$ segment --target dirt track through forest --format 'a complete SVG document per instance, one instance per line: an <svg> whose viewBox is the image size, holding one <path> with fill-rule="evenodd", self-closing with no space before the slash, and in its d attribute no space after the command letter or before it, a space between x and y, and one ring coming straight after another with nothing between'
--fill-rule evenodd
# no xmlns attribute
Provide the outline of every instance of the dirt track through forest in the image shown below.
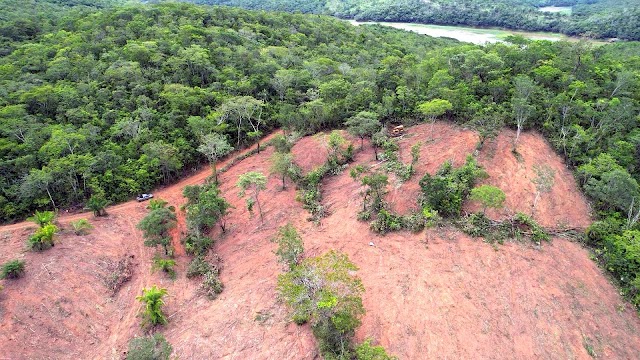
<svg viewBox="0 0 640 360"><path fill-rule="evenodd" d="M142 245L141 233L134 226L147 212L145 203L130 202L110 207L108 218L93 219L89 213L61 216L60 224L86 216L96 226L90 235L77 237L65 229L54 248L41 253L26 252L24 243L33 225L22 223L0 228L0 263L15 257L27 260L25 278L5 283L5 290L0 295L0 359L121 359L129 338L142 335L136 315L141 307L135 298L142 288L155 284L168 289L166 310L171 322L161 330L180 359L315 359L318 355L310 328L289 323L286 308L276 300L275 283L282 269L273 255L275 245L269 241L279 226L292 221L304 239L307 257L333 249L344 251L358 267L366 290L363 300L367 312L356 336L359 341L369 336L402 359L590 359L589 350L605 359L635 359L640 348L640 320L580 245L558 238L539 247L527 242L511 242L495 246L467 237L451 227L436 228L417 234L400 232L381 237L370 232L367 223L357 221L356 215L361 206L360 187L346 171L323 182L323 203L331 213L317 226L306 220L308 214L295 199L294 185L281 190L281 179L271 175L262 196L265 224L248 213L234 186L239 175L250 170L268 173L273 147L238 162L220 176L222 194L234 206L228 220L228 233L222 238L217 230L211 235L217 239L215 250L223 260L222 280L226 289L216 301L209 301L198 292L198 281L184 278L189 258L178 251L178 278L174 281L150 270L154 250ZM533 217L546 226L568 225L582 228L589 224L589 207L563 163L539 134L523 133L519 149L523 160L517 160L510 152L511 131L506 131L480 151L479 160L491 176L484 182L500 186L507 195L507 209L488 213L495 219L519 211L530 213L535 191L531 181L535 176L534 165L548 164L556 173L554 188L540 198ZM415 177L403 184L393 177L387 198L395 210L405 214L415 206L420 175L434 172L443 161L451 158L457 166L476 148L477 136L472 132L447 123L436 123L434 140L427 124L411 127L399 141L403 160L408 161L412 144L423 143ZM113 297L101 283L108 264L128 256L136 263L131 280ZM307 171L327 159L320 137L304 137L292 148L296 161ZM179 208L183 202L182 187L203 182L210 172L208 168L154 194ZM356 157L356 163L378 166L367 143Z"/></svg>

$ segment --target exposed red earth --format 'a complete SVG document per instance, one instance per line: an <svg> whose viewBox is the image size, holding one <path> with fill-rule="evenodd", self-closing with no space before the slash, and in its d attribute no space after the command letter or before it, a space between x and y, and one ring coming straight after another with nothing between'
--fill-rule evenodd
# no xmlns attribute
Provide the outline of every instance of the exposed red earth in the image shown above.
<svg viewBox="0 0 640 360"><path fill-rule="evenodd" d="M161 330L180 359L314 359L319 357L310 328L289 323L286 308L276 300L276 277L282 270L274 255L275 244L270 242L278 227L290 221L297 227L305 242L306 256L316 256L333 248L345 252L357 266L366 290L363 299L367 312L357 333L357 340L371 337L401 359L591 359L587 349L605 359L635 359L640 348L640 319L580 245L558 237L538 248L528 242L507 242L503 245L492 245L467 236L452 228L434 228L418 234L400 232L381 237L369 231L368 224L355 219L361 206L360 187L346 171L323 182L323 202L331 213L317 225L307 221L308 214L296 200L293 183L283 192L280 179L270 175L266 190L260 194L266 221L262 225L258 216L250 217L235 185L239 175L250 170L268 173L273 147L238 162L220 176L222 193L232 205L227 235L211 234L218 239L214 250L223 260L221 278L226 288L217 300L210 301L198 292L199 281L185 279L184 273L190 258L184 254L178 238L185 225L181 214L175 240L179 277L174 281L150 270L154 250L145 246L135 225L147 212L145 203L129 202L108 208L109 217L95 219L89 214L64 215L58 220L64 229L55 247L39 254L25 250L25 242L34 224L22 223L0 227L0 263L15 258L26 259L26 275L17 281L3 281L5 288L0 294L0 359L122 359L129 339L143 334L138 319L140 289L156 284L167 288L166 311L171 322ZM533 165L546 164L556 172L553 189L540 197L533 217L543 225L584 228L590 221L588 204L578 190L570 172L538 133L523 133L518 146L521 162L511 152L512 131L504 130L494 142L486 144L477 157L490 175L483 183L499 186L507 194L506 209L488 213L497 219L518 210L530 214L535 191ZM410 147L420 140L423 144L416 175L403 184L392 178L387 199L398 212L405 213L415 207L419 178L427 171L433 173L442 162L451 158L457 166L474 150L478 138L473 132L446 123L436 123L432 138L429 124L410 127L399 141L404 162L410 161ZM319 136L302 138L292 150L297 161L306 172L325 161L327 153ZM110 264L129 256L135 264L132 278L113 297L101 281ZM153 194L178 208L183 204L182 187L203 182L211 171L207 169ZM68 230L68 221L87 217L96 228L88 236L77 236ZM365 142L365 148L356 155L356 162L377 166L371 147ZM469 203L466 211L478 209Z"/></svg>

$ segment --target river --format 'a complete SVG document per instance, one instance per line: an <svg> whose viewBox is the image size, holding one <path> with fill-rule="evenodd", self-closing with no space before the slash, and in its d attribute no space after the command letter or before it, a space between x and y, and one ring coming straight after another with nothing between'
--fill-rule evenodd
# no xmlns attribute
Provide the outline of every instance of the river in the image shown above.
<svg viewBox="0 0 640 360"><path fill-rule="evenodd" d="M502 42L508 35L521 35L528 39L557 41L561 40L578 41L579 38L570 37L562 34L546 32L531 32L510 30L477 28L458 26L446 26L409 23L381 22L358 22L354 20L348 20L352 25L371 24L378 24L395 28L414 32L435 37L447 37L470 43L479 44Z"/></svg>

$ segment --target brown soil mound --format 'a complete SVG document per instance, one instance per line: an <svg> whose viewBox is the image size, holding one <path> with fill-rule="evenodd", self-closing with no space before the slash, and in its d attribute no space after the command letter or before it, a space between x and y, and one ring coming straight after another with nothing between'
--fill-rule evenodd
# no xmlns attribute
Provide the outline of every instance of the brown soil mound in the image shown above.
<svg viewBox="0 0 640 360"><path fill-rule="evenodd" d="M219 239L214 249L224 259L221 276L226 288L219 298L211 302L198 293L198 281L183 277L189 258L178 251L178 280L172 281L149 271L154 250L143 246L141 236L135 225L146 214L145 203L127 203L109 208L109 218L93 219L87 213L61 218L62 225L78 217L88 217L96 227L90 235L80 237L64 232L54 248L41 253L26 252L23 246L31 225L24 223L0 228L0 262L17 257L27 259L26 277L16 281L4 281L5 289L0 295L0 359L120 359L130 337L142 334L136 315L141 307L135 299L142 288L155 284L169 289L166 308L170 323L161 330L174 347L174 355L187 359L317 359L314 340L308 327L289 324L285 307L276 301L276 277L282 270L273 256L274 244L269 241L279 226L291 221L303 236L308 257L333 249L343 250L360 268L359 273L367 290L363 299L367 313L357 334L358 341L370 336L402 359L443 358L511 359L532 358L589 358L587 347L603 358L634 359L640 346L640 320L579 245L558 238L538 249L524 243L510 243L495 247L446 228L429 230L418 235L402 232L380 237L370 232L366 223L355 220L361 201L358 184L349 177L348 170L323 182L324 202L331 214L318 226L306 221L308 215L296 201L292 184L282 191L280 179L270 176L267 189L260 195L266 222L249 215L234 186L238 176L247 171L268 171L272 148L237 163L221 176L222 192L234 207L228 221L228 233ZM554 227L559 214L570 214L561 220L574 227L588 224L587 206L561 163L538 134L524 134L519 147L525 164L522 172L510 159L511 153L499 155L512 133L506 132L495 142L496 156L489 156L490 145L481 151L480 160L492 176L486 181L504 188L509 209L528 210L517 206L516 196L531 196L531 166L543 161L556 170L556 186L566 186L542 196L536 212L537 220ZM410 128L401 141L404 161L409 162L409 147L417 141L425 142L415 177L400 186L396 182L389 196L396 208L405 211L414 207L419 177L426 171L434 172L443 160L452 159L459 165L473 149L478 138L471 132L446 124L436 124L433 143L428 125ZM102 281L118 260L132 256L134 265L132 278L113 297ZM293 151L306 170L322 163L326 152L314 138L304 138ZM202 182L209 172L205 171L156 193L178 208L184 201L181 194L184 185ZM367 144L355 158L358 163L374 163L372 150Z"/></svg>

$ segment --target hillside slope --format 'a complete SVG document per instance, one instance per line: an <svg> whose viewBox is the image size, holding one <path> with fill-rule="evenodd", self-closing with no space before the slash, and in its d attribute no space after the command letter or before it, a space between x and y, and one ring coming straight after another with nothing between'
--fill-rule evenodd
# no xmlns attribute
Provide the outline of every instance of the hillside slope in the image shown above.
<svg viewBox="0 0 640 360"><path fill-rule="evenodd" d="M0 263L19 256L28 262L24 279L6 283L0 298L0 354L11 359L53 358L58 359L120 359L130 337L142 334L136 315L140 307L135 298L143 287L157 284L168 289L167 310L170 322L162 331L180 359L312 359L318 356L310 329L289 323L285 307L276 300L275 286L277 274L282 271L273 254L275 245L268 241L280 226L290 221L298 228L305 242L306 256L315 256L331 249L341 249L361 268L358 272L366 289L363 302L367 311L356 338L372 337L402 359L493 358L567 358L588 359L587 346L602 358L633 358L640 347L640 321L580 245L558 238L537 248L526 242L512 242L495 246L468 237L453 228L434 228L419 234L400 232L381 237L369 231L368 224L355 220L360 205L359 185L350 178L348 170L323 182L324 200L331 213L317 226L305 220L308 214L295 199L295 189L291 184L282 192L280 179L270 176L264 196L265 223L250 217L234 185L239 175L250 170L268 172L273 147L237 163L220 177L222 193L233 206L227 235L220 239L214 249L223 260L222 280L226 289L215 302L198 295L197 283L184 278L188 257L177 255L179 278L173 282L149 270L154 251L143 246L141 235L134 225L146 214L145 204L127 203L109 209L110 217L92 220L96 230L81 238L64 231L55 247L41 254L24 251L29 225L23 224L0 228ZM491 176L485 182L502 186L506 193L509 210L530 212L532 166L542 160L556 171L556 184L550 193L541 198L535 218L552 227L559 222L582 228L589 222L588 207L562 162L540 136L530 132L521 137L522 162L511 162L510 145L511 132L503 131L495 143L486 145L478 157ZM459 164L474 149L476 134L446 123L437 123L432 142L428 125L412 126L400 141L402 154L408 154L410 145L423 141L421 161L414 177L403 185L392 182L388 200L400 211L409 210L415 200L418 178L426 171L432 172L447 158ZM131 280L112 298L101 282L109 263L130 255L135 265ZM298 163L307 169L322 163L324 150L320 137L305 137L292 149ZM185 202L180 193L185 185L202 182L209 172L205 171L156 193L177 207ZM356 163L374 163L371 149L368 145L356 157ZM60 218L63 226L78 215Z"/></svg>

